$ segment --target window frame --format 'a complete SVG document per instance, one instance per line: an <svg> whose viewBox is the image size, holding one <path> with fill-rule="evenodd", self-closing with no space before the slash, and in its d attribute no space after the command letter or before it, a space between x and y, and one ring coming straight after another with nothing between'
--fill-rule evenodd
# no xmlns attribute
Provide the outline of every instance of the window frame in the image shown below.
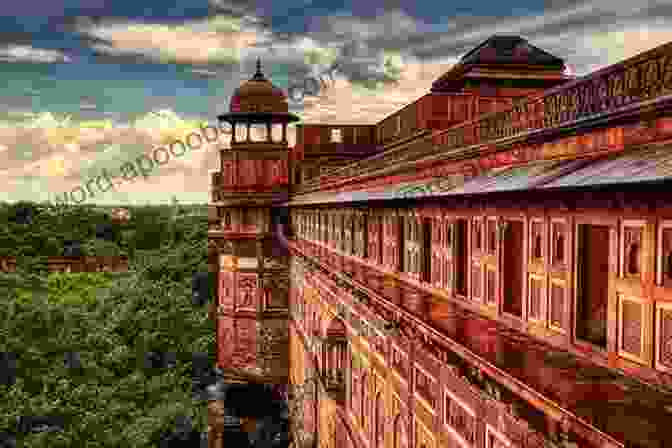
<svg viewBox="0 0 672 448"><path fill-rule="evenodd" d="M672 279L667 281L670 283L668 285L664 284L667 283L664 278L665 271L664 267L666 262L665 254L663 252L663 238L665 230L672 230L672 219L665 219L667 220L662 220L658 223L656 235L656 284L661 287L668 288L672 288Z"/></svg>

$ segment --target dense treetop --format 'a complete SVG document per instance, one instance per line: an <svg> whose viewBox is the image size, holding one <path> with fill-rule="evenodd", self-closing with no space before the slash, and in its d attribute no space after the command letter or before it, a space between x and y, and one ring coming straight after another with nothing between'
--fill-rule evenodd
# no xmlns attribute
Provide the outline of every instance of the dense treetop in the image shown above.
<svg viewBox="0 0 672 448"><path fill-rule="evenodd" d="M67 239L80 239L93 245L96 240L94 223L103 221L105 213L93 207L68 207L58 211L52 206L38 205L31 224L22 224L11 220L13 205L3 204L0 208L0 248L4 255L20 256L16 272L0 274L0 371L10 372L0 380L0 410L0 433L8 432L19 441L19 446L42 447L158 447L158 441L167 431L175 430L175 421L189 417L200 432L206 428L206 409L193 395L192 358L200 352L214 360L214 324L208 319L206 307L192 304L192 276L198 272L207 272L207 215L177 206L131 208L131 222L118 224L121 238L113 243L130 256L130 271L125 273L46 274L43 255L58 255L58 244ZM21 427L28 427L26 417L54 417L64 429L51 432L17 433ZM150 352L164 355L158 356L148 356Z"/></svg>
<svg viewBox="0 0 672 448"><path fill-rule="evenodd" d="M127 207L131 210L131 219L125 222L114 222L110 217L112 208L91 205L81 206L62 204L18 202L20 203L0 203L0 256L22 257L27 256L62 256L64 248L70 241L76 241L81 243L83 255L98 256L133 256L137 250L157 250L163 245L176 243L200 236L205 239L207 234L206 206L184 205L177 204L161 206ZM100 231L106 227L110 228L106 236L100 235Z"/></svg>

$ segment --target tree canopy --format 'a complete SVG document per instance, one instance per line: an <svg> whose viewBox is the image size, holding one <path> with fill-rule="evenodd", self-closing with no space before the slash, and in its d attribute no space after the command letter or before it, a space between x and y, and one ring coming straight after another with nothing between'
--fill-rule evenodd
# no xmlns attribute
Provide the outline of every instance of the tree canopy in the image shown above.
<svg viewBox="0 0 672 448"><path fill-rule="evenodd" d="M105 221L105 211L91 207L62 207L63 215L59 215L56 207L36 204L32 223L26 224L7 219L17 205L3 204L0 208L0 248L4 255L20 257L16 272L0 274L0 353L0 362L10 366L13 378L0 386L0 432L8 432L29 447L153 447L169 431L175 431L176 421L190 420L200 432L207 427L205 406L192 393L192 359L195 353L205 353L214 362L214 323L208 319L206 308L192 304L192 278L195 272L207 272L207 217L204 206L195 211L179 206L131 208L132 219L119 225L119 240L111 243L121 252L131 255L129 273L46 274L44 261L64 239L96 241L96 223ZM29 418L53 418L60 422L52 431L31 431L27 434L17 433ZM146 363L149 352L175 355L172 362ZM110 248L110 241L100 240L83 247ZM51 241L51 250L35 248ZM159 360L169 360L171 356L163 355Z"/></svg>

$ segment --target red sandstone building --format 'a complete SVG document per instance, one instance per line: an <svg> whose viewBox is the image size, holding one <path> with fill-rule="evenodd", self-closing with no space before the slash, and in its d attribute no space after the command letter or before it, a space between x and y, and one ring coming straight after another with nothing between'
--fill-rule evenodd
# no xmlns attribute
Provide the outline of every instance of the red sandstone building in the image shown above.
<svg viewBox="0 0 672 448"><path fill-rule="evenodd" d="M301 125L288 167L290 224L294 238L277 240L288 247L289 313L283 316L279 304L275 316L288 322L290 384L317 386L299 397L302 416L295 429L300 443L331 447L398 448L481 447L665 447L672 432L672 153L672 44L667 44L579 79L565 77L563 61L514 36L494 36L464 56L459 64L434 82L431 92L373 126ZM264 173L242 191L241 183L255 171L236 163L236 148L222 156L233 161L229 184L214 176L212 240L227 241L221 228L229 224L231 232L268 228L269 213L227 215L223 197L235 191L248 193L246 208L256 201L255 185L274 184ZM237 362L226 354L256 331L237 332L234 316L243 290L252 289L252 320L269 312L263 288L244 286L236 256L226 268L213 254L213 266L220 274L219 316L230 316L228 338L219 337L221 367ZM263 358L257 344L256 359L245 359L249 366ZM286 112L273 89L265 91ZM262 252L249 249L247 257L263 258Z"/></svg>

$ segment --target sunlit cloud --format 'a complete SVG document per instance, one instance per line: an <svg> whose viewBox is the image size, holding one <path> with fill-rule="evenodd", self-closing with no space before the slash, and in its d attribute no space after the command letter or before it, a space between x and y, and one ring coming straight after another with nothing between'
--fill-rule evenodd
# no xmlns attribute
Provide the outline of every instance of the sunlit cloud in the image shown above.
<svg viewBox="0 0 672 448"><path fill-rule="evenodd" d="M79 26L76 30L99 40L90 46L100 53L110 56L141 56L150 60L167 63L208 64L233 64L239 62L242 50L256 44L259 39L258 33L252 29L242 29L239 20L225 17L215 17L205 20L177 25L125 22L111 22L99 24L86 23Z"/></svg>

